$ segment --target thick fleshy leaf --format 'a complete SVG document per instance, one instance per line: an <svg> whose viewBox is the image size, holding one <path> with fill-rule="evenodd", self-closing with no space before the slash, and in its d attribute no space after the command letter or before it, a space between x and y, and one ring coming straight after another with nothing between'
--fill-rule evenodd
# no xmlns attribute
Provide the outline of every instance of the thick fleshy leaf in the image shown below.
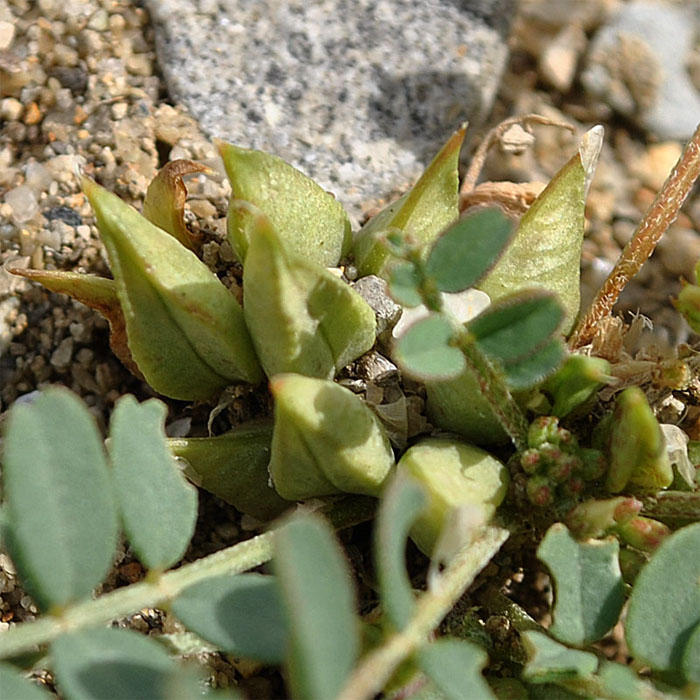
<svg viewBox="0 0 700 700"><path fill-rule="evenodd" d="M633 669L619 663L605 662L599 672L599 676L604 689L613 697L617 700L638 700L642 695L639 678Z"/></svg>
<svg viewBox="0 0 700 700"><path fill-rule="evenodd" d="M685 648L682 661L682 670L688 681L695 683L700 683L700 623L698 623L688 639Z"/></svg>
<svg viewBox="0 0 700 700"><path fill-rule="evenodd" d="M374 312L358 293L319 264L286 250L268 218L261 214L256 220L255 234L248 249L244 271L244 309L246 321L263 368L269 377L282 372L294 372L308 376L332 379L339 370L371 348L375 341L376 323Z"/></svg>
<svg viewBox="0 0 700 700"><path fill-rule="evenodd" d="M10 410L5 430L3 463L6 527L6 543L24 583L42 608L57 608L85 597L100 583L110 568L117 543L118 525L111 481L101 439L95 421L82 401L64 388L49 388L30 403L16 404Z"/></svg>
<svg viewBox="0 0 700 700"><path fill-rule="evenodd" d="M451 324L445 317L438 314L432 314L426 318L419 320L408 328L398 340L394 348L394 357L404 372L425 380L441 380L453 378L465 370L466 363L461 350L449 344L454 336L454 330Z"/></svg>
<svg viewBox="0 0 700 700"><path fill-rule="evenodd" d="M421 485L427 500L425 506L418 515L410 531L411 538L424 553L430 555L452 511L462 506L472 506L484 522L490 519L505 497L510 481L508 470L498 459L478 447L447 438L424 438L407 450L401 458L397 466L398 473L408 475Z"/></svg>
<svg viewBox="0 0 700 700"><path fill-rule="evenodd" d="M603 139L603 127L597 126L585 134L577 154L558 172L522 217L515 236L496 266L479 285L494 301L519 290L536 286L555 292L562 302L565 312L564 332L570 331L579 311L580 301L580 264L584 227L585 198L596 166Z"/></svg>
<svg viewBox="0 0 700 700"><path fill-rule="evenodd" d="M392 268L389 283L389 290L395 301L405 307L411 308L419 306L422 302L422 298L419 291L420 281L414 265L409 262L398 264Z"/></svg>
<svg viewBox="0 0 700 700"><path fill-rule="evenodd" d="M550 342L557 335L563 319L563 311L556 297L550 293L534 290L512 295L490 306L466 326L482 351L506 367L510 364L531 356Z"/></svg>
<svg viewBox="0 0 700 700"><path fill-rule="evenodd" d="M353 666L359 650L358 621L355 615L355 602L348 567L328 525L317 516L310 513L296 516L275 534L274 565L289 626L287 668L293 698L333 698L337 696Z"/></svg>
<svg viewBox="0 0 700 700"><path fill-rule="evenodd" d="M175 670L174 662L157 642L131 630L110 628L82 630L61 636L51 646L51 655L58 684L64 695L72 700L100 700L106 698L148 698L152 700L169 700L166 692L168 675Z"/></svg>
<svg viewBox="0 0 700 700"><path fill-rule="evenodd" d="M650 407L642 390L637 387L629 387L618 395L612 422L609 443L609 465L606 481L606 489L612 493L618 493L630 482L639 486L656 489L669 487L673 480L673 473L660 426Z"/></svg>
<svg viewBox="0 0 700 700"><path fill-rule="evenodd" d="M292 505L281 498L270 484L268 466L272 436L272 423L267 421L243 424L220 436L205 438L172 438L167 441L168 447L174 455L185 461L186 465L184 472L195 484L209 491L242 512L264 521L272 519Z"/></svg>
<svg viewBox="0 0 700 700"><path fill-rule="evenodd" d="M334 197L301 172L276 156L219 142L218 146L236 199L250 202L267 216L288 250L322 266L333 267L348 252L351 241L351 227L347 214ZM229 241L240 261L244 262L247 256L248 238L246 234L245 210L229 209L228 220ZM242 221L237 220L240 213Z"/></svg>
<svg viewBox="0 0 700 700"><path fill-rule="evenodd" d="M47 691L39 687L36 683L32 682L12 666L4 663L0 663L0 689L3 697L9 700L49 700L54 696Z"/></svg>
<svg viewBox="0 0 700 700"><path fill-rule="evenodd" d="M550 629L551 634L559 640L570 645L582 646L599 640L617 623L624 601L624 585L618 561L619 543L615 538L580 543L574 539L563 524L557 523L549 528L537 551L538 558L548 566L555 583L554 622Z"/></svg>
<svg viewBox="0 0 700 700"><path fill-rule="evenodd" d="M183 180L184 176L196 173L212 173L211 169L201 164L188 160L177 160L168 163L159 171L148 187L143 204L143 215L152 223L172 235L183 245L191 250L195 248L192 237L186 226L184 216L184 208L187 194L187 190Z"/></svg>
<svg viewBox="0 0 700 700"><path fill-rule="evenodd" d="M528 653L529 659L522 673L524 680L535 683L546 683L557 680L589 676L597 670L598 660L594 654L569 648L553 640L545 634L534 630L522 633L522 639Z"/></svg>
<svg viewBox="0 0 700 700"><path fill-rule="evenodd" d="M464 640L450 639L441 639L427 645L419 652L418 659L420 667L431 679L443 694L445 700L463 700L467 698L479 698L479 700L497 700L495 696L482 676L481 671L489 660L486 652L477 645Z"/></svg>
<svg viewBox="0 0 700 700"><path fill-rule="evenodd" d="M149 384L157 391L171 397L190 400L207 398L234 381L258 382L262 376L247 330L240 305L203 262L171 236L152 224L121 200L84 177L81 183L95 211L99 229L107 250L126 324L129 348L136 363Z"/></svg>
<svg viewBox="0 0 700 700"><path fill-rule="evenodd" d="M287 624L282 607L276 577L252 573L233 576L226 575L210 578L189 587L172 602L172 610L186 627L225 652L271 664L281 664L284 660L288 634Z"/></svg>
<svg viewBox="0 0 700 700"><path fill-rule="evenodd" d="M545 391L552 395L554 402L551 413L558 417L564 417L587 400L605 383L611 380L609 373L610 365L605 359L583 355L574 354L568 356L565 362L555 375L548 379L544 387Z"/></svg>
<svg viewBox="0 0 700 700"><path fill-rule="evenodd" d="M65 294L97 311L108 320L110 328L110 347L119 360L134 374L141 379L144 378L132 357L128 346L125 321L119 300L115 280L70 271L40 270L17 268L9 268L10 272L38 282L51 291Z"/></svg>
<svg viewBox="0 0 700 700"><path fill-rule="evenodd" d="M376 416L366 404L349 390L331 381L315 379L293 374L276 375L271 381L270 388L275 399L275 420L269 468L275 487L283 498L294 500L343 492L377 496L394 465L393 452L388 438Z"/></svg>
<svg viewBox="0 0 700 700"><path fill-rule="evenodd" d="M674 533L659 547L649 562L641 571L632 590L625 626L626 638L631 651L638 661L660 671L687 672L684 657L687 647L700 627L700 523L695 523Z"/></svg>
<svg viewBox="0 0 700 700"><path fill-rule="evenodd" d="M437 238L428 256L426 263L426 274L435 281L440 291L455 293L473 286L488 272L498 259L514 232L513 223L499 207L477 208L462 217Z"/></svg>
<svg viewBox="0 0 700 700"><path fill-rule="evenodd" d="M374 555L383 608L394 627L399 630L403 629L410 620L415 610L415 597L406 572L405 551L409 531L425 502L425 496L419 484L409 478L397 476L388 487L379 510L375 532Z"/></svg>
<svg viewBox="0 0 700 700"><path fill-rule="evenodd" d="M197 490L186 481L168 450L164 430L167 407L156 399L139 404L133 396L127 394L118 400L110 421L110 438L109 451L113 468L113 480L126 536L140 560L150 570L164 570L175 564L184 554L194 531L198 507Z"/></svg>
<svg viewBox="0 0 700 700"><path fill-rule="evenodd" d="M399 229L421 245L427 245L459 216L459 155L466 130L464 126L452 135L410 191L397 201L389 205L367 223L361 230L355 240L353 250L356 263L361 276L372 274L381 275L391 255L383 234L388 229Z"/></svg>

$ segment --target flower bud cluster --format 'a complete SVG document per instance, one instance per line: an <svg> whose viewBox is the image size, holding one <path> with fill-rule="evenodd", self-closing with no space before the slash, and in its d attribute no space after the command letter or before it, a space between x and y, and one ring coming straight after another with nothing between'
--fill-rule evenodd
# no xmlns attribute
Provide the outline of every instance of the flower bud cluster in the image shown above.
<svg viewBox="0 0 700 700"><path fill-rule="evenodd" d="M605 472L606 464L603 454L598 450L580 447L574 435L569 431L559 426L558 419L553 416L541 416L531 423L528 433L528 448L520 455L520 466L526 475L525 490L527 497L534 505L547 506L553 503L557 494L561 496L578 497L584 490L586 483L600 479Z"/></svg>

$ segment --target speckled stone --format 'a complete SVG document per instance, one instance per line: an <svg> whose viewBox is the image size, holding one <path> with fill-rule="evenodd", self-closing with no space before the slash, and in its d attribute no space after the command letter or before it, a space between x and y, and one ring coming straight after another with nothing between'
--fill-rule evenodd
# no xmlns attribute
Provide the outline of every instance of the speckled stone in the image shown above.
<svg viewBox="0 0 700 700"><path fill-rule="evenodd" d="M466 120L478 124L489 112L507 56L506 36L513 13L514 0L292 0L284 3L277 0L145 0L155 25L159 61L172 97L186 106L209 135L229 140L241 146L267 150L294 164L336 195L355 217L370 202L412 182L454 129Z"/></svg>
<svg viewBox="0 0 700 700"><path fill-rule="evenodd" d="M687 67L696 33L700 37L700 4L691 3L674 5L666 2L635 1L624 5L595 35L590 46L582 81L590 92L603 99L619 112L633 119L643 128L652 132L662 139L688 139L700 120L700 94L693 84Z"/></svg>

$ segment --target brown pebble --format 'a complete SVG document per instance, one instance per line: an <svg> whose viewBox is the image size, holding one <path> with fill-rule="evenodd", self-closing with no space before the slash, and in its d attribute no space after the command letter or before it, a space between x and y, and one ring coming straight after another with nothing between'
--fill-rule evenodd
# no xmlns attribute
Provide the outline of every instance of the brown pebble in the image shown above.
<svg viewBox="0 0 700 700"><path fill-rule="evenodd" d="M24 113L23 120L26 125L32 125L37 124L41 121L42 115L40 110L36 102L32 101L26 107Z"/></svg>

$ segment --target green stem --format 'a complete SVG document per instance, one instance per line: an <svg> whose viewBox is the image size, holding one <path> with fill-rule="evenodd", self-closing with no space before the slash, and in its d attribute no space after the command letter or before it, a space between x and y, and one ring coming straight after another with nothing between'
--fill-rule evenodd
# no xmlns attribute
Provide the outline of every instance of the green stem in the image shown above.
<svg viewBox="0 0 700 700"><path fill-rule="evenodd" d="M49 643L62 634L83 627L100 625L144 608L160 607L175 599L184 589L197 582L222 574L238 574L269 561L272 557L273 530L267 532L166 573L152 581L146 580L115 590L96 599L84 601L64 609L60 616L47 615L34 621L21 623L0 634L0 658L12 657L30 650L37 645ZM373 499L351 497L332 504L325 513L334 526L340 529L362 522L372 516L377 502Z"/></svg>
<svg viewBox="0 0 700 700"><path fill-rule="evenodd" d="M524 414L514 399L507 385L494 369L488 359L476 346L467 330L463 328L458 338L458 345L464 356L468 366L476 375L483 395L501 424L510 437L519 453L527 448L528 423Z"/></svg>
<svg viewBox="0 0 700 700"><path fill-rule="evenodd" d="M488 563L510 535L508 531L497 527L485 527L475 539L462 548L440 578L439 584L425 594L418 602L415 616L403 630L393 635L380 647L366 656L361 664L353 672L337 700L369 700L379 693L401 662L416 652L418 648L428 640L430 635L479 573Z"/></svg>

